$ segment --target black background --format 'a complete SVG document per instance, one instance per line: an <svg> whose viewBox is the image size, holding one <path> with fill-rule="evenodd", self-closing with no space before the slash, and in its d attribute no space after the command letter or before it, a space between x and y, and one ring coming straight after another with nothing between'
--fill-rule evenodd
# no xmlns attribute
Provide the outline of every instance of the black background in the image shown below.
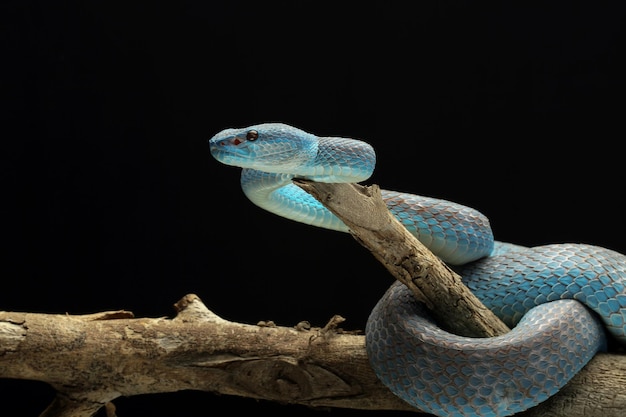
<svg viewBox="0 0 626 417"><path fill-rule="evenodd" d="M288 327L304 319L321 327L334 313L346 316L345 329L362 329L370 309L391 281L381 266L348 235L290 222L254 207L240 192L238 169L219 164L209 155L206 140L222 129L272 121L286 122L316 134L358 137L373 144L379 157L376 171L369 184L452 200L477 208L490 217L497 239L529 245L566 241L591 243L626 252L624 211L623 158L625 75L624 2L552 1L540 7L456 1L361 3L299 1L242 3L218 1L140 2L54 2L4 1L0 7L2 23L2 179L1 228L2 256L0 310L79 314L116 309L130 309L139 317L174 316L172 304L187 293L198 294L209 308L226 319L249 323L267 319ZM230 415L241 412L319 415L317 410L198 392L119 398L117 415L186 416ZM2 415L36 416L53 396L52 389L41 383L1 380ZM334 409L333 415L372 415L380 413Z"/></svg>

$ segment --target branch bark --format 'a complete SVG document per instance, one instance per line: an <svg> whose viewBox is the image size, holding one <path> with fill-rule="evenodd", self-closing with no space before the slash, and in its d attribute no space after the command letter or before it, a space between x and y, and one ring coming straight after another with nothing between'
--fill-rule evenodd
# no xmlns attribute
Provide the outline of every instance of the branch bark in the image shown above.
<svg viewBox="0 0 626 417"><path fill-rule="evenodd" d="M175 305L179 313L173 318L136 318L128 311L106 312L84 316L0 312L0 377L37 380L50 384L58 392L55 400L40 416L45 417L89 417L105 406L110 417L116 415L111 401L121 396L191 390L196 390L310 406L378 410L397 410L419 413L392 394L377 379L370 367L365 350L364 336L340 330L341 317L333 317L325 327L310 329L304 324L290 328L265 324L253 325L226 321L207 309L196 295L187 295ZM599 354L557 395L537 407L522 414L526 417L586 416L601 413L605 417L620 417L626 409L626 356L615 354ZM433 290L434 296L429 294L428 278L449 274L450 270L437 264L438 259L414 247L411 238L398 235L395 226L389 226L388 209L370 201L366 209L350 209L349 225L354 230L365 225L363 234L355 235L393 274L418 288L418 293L436 305L447 290ZM356 191L367 201L380 198L376 193L334 184L321 195L328 202L345 202ZM470 321L477 317L485 323L475 327L480 331L499 331L472 301L465 317Z"/></svg>

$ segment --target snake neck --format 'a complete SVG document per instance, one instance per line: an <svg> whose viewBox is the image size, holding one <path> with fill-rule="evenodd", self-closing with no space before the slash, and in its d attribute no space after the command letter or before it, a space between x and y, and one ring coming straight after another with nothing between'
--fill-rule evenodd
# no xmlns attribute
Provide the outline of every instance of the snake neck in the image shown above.
<svg viewBox="0 0 626 417"><path fill-rule="evenodd" d="M241 179L241 185L245 195L256 205L279 216L318 227L347 232L348 230L344 223L340 220L313 197L292 183L294 177L303 178L319 182L336 183L358 182L369 178L373 171L375 163L375 152L369 144L357 140L333 137L319 137L317 141L317 150L313 159L300 163L297 167L289 166L289 173L271 173L253 169L243 169Z"/></svg>
<svg viewBox="0 0 626 417"><path fill-rule="evenodd" d="M293 174L269 173L251 169L243 169L241 177L241 184L243 192L251 202L263 209L282 217L310 225L345 232L349 231L347 226L313 197L292 183Z"/></svg>

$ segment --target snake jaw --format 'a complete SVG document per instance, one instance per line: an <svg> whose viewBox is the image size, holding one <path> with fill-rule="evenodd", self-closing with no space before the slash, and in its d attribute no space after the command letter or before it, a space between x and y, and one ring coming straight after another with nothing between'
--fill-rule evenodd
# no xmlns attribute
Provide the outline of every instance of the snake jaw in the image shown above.
<svg viewBox="0 0 626 417"><path fill-rule="evenodd" d="M239 138L240 137L234 136L235 137L225 139L215 140L216 138L211 139L209 142L209 146L210 152L214 158L223 163L230 165L239 165L238 161L246 157L246 149L241 145L246 143Z"/></svg>

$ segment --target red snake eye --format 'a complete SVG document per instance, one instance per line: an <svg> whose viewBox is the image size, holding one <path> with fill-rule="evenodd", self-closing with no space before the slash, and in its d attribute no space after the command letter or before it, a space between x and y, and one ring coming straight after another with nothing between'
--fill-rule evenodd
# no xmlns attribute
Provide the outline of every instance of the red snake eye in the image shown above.
<svg viewBox="0 0 626 417"><path fill-rule="evenodd" d="M246 136L246 140L251 141L256 141L254 140L258 139L258 132L255 130L251 130L247 132Z"/></svg>

